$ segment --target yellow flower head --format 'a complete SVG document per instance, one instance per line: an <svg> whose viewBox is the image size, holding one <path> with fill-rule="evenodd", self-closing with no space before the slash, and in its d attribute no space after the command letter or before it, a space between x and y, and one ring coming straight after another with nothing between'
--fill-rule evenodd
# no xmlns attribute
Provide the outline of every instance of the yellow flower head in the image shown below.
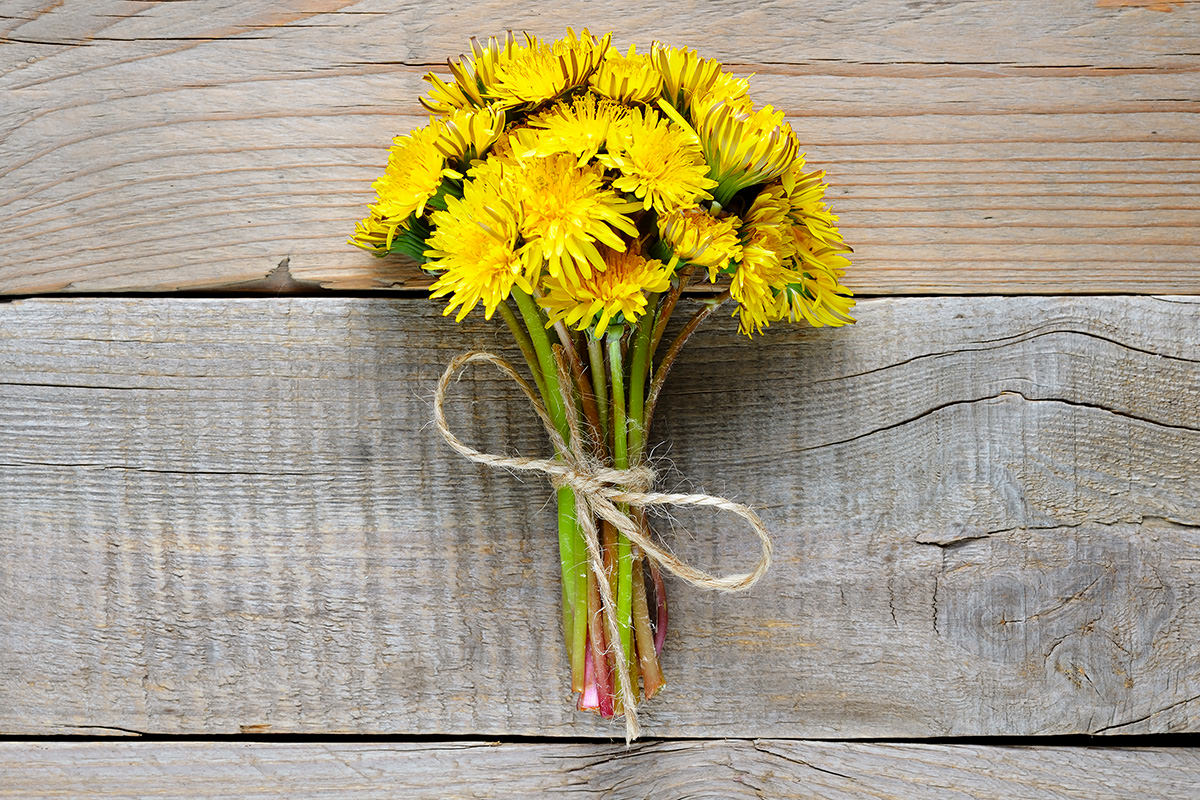
<svg viewBox="0 0 1200 800"><path fill-rule="evenodd" d="M665 264L657 260L647 260L638 252L631 250L620 252L606 247L601 251L606 267L573 285L559 280L551 279L547 281L547 294L538 301L547 311L551 322L562 320L580 330L594 327L594 336L601 337L613 320L631 323L644 314L647 306L646 294L666 291L669 287L675 263Z"/></svg>
<svg viewBox="0 0 1200 800"><path fill-rule="evenodd" d="M674 125L652 109L635 109L610 133L607 153L598 157L601 163L622 173L613 182L614 188L643 199L643 207L663 213L695 205L699 200L711 198L708 191L718 184L707 176L708 166L693 134L685 128Z"/></svg>
<svg viewBox="0 0 1200 800"><path fill-rule="evenodd" d="M433 120L430 127L434 132L433 145L447 160L464 165L483 156L504 131L506 116L503 110L487 107L479 109L459 109L450 113L447 117Z"/></svg>
<svg viewBox="0 0 1200 800"><path fill-rule="evenodd" d="M693 98L707 94L721 74L721 64L714 60L702 58L693 50L686 48L673 48L656 41L652 45L651 54L654 62L663 79L663 95L667 102L682 112L690 108Z"/></svg>
<svg viewBox="0 0 1200 800"><path fill-rule="evenodd" d="M568 29L568 36L549 44L543 44L535 37L527 35L527 46L513 48L498 59L494 70L494 83L486 90L486 96L494 99L504 107L533 106L556 98L568 91L587 83L609 47L611 33L598 40L585 29L578 38L572 30Z"/></svg>
<svg viewBox="0 0 1200 800"><path fill-rule="evenodd" d="M624 57L614 50L610 51L591 78L591 85L594 91L602 96L622 103L633 104L644 104L656 99L660 96L663 84L662 76L649 55L637 55L632 44Z"/></svg>
<svg viewBox="0 0 1200 800"><path fill-rule="evenodd" d="M714 192L715 199L724 206L741 189L768 182L782 174L796 158L799 144L790 126L783 122L783 114L768 106L754 112L747 102L707 97L697 102L694 113L695 130L710 168L710 176L719 183Z"/></svg>
<svg viewBox="0 0 1200 800"><path fill-rule="evenodd" d="M414 214L423 214L427 203L437 192L444 177L460 178L461 174L447 168L444 157L434 144L437 134L435 130L427 127L396 137L390 150L385 174L372 183L377 195L377 201L369 207L372 216L389 231L385 246L391 248L391 239L398 227Z"/></svg>
<svg viewBox="0 0 1200 800"><path fill-rule="evenodd" d="M741 259L731 282L731 296L739 303L736 312L740 317L740 331L748 335L759 332L773 321L781 319L788 313L785 289L800 279L800 274L790 268L796 245L788 215L789 206L781 190L775 191L768 189L759 195L747 213L740 231L742 242Z"/></svg>
<svg viewBox="0 0 1200 800"><path fill-rule="evenodd" d="M845 246L837 225L838 217L830 210L824 200L827 187L823 171L803 173L804 163L803 158L798 158L780 177L780 183L786 194L790 205L790 216L796 223L805 227L811 236L825 245L846 252L851 251Z"/></svg>
<svg viewBox="0 0 1200 800"><path fill-rule="evenodd" d="M507 131L500 136L490 149L485 162L498 161L503 161L514 163L518 160L514 151L515 139L516 135L528 129L522 127L510 125Z"/></svg>
<svg viewBox="0 0 1200 800"><path fill-rule="evenodd" d="M393 234L394 229L387 226L384 222L372 213L357 223L354 234L349 238L348 243L381 256L388 252L387 242Z"/></svg>
<svg viewBox="0 0 1200 800"><path fill-rule="evenodd" d="M745 78L740 78L725 72L720 72L714 82L705 92L693 96L692 109L694 113L700 106L717 102L722 102L729 106L745 113L752 112L752 103L748 96L749 88L749 81Z"/></svg>
<svg viewBox="0 0 1200 800"><path fill-rule="evenodd" d="M773 251L759 246L747 246L731 282L731 295L738 304L735 313L740 317L739 332L749 335L760 332L772 322L782 319L786 312L782 291L794 279Z"/></svg>
<svg viewBox="0 0 1200 800"><path fill-rule="evenodd" d="M358 222L354 233L348 240L349 244L359 247L380 258L392 252L400 252L418 261L424 261L425 241L429 234L428 226L424 222L413 217L397 225L391 225L370 214L364 219Z"/></svg>
<svg viewBox="0 0 1200 800"><path fill-rule="evenodd" d="M794 227L789 217L790 205L782 189L777 185L761 191L745 214L739 233L744 246L761 246L776 252L781 260L787 260L795 253L796 244L792 232Z"/></svg>
<svg viewBox="0 0 1200 800"><path fill-rule="evenodd" d="M845 255L851 249L844 244L835 226L825 227L823 219L806 217L803 224L794 225L791 230L795 262L793 268L800 276L800 281L788 287L788 302L789 318L793 321L805 320L814 326L840 326L854 321L848 312L855 304L852 292L839 282L850 262ZM814 234L814 229L821 229L821 236ZM794 205L796 198L789 198Z"/></svg>
<svg viewBox="0 0 1200 800"><path fill-rule="evenodd" d="M475 172L463 185L463 198L447 197L446 209L436 211L430 216L434 228L425 254L429 259L426 269L443 273L431 288L431 297L452 295L444 312L447 316L457 308L456 320L460 321L479 303L483 302L486 317L490 319L497 306L507 298L515 284L528 293L533 289L523 275L524 263L516 248L520 227L520 213L505 182L504 168L500 167Z"/></svg>
<svg viewBox="0 0 1200 800"><path fill-rule="evenodd" d="M431 84L430 96L419 99L422 105L433 113L448 114L457 109L486 106L487 102L481 94L495 84L495 68L500 59L511 54L515 45L509 33L502 44L494 37L489 38L485 46L480 46L475 38L471 39L472 56L462 56L458 62L447 61L454 82L449 84L432 72L424 76L424 80Z"/></svg>
<svg viewBox="0 0 1200 800"><path fill-rule="evenodd" d="M710 281L715 281L717 272L727 266L733 260L740 260L742 250L737 231L740 222L737 217L716 218L698 206L676 211L658 218L658 226L660 237L680 260L707 268Z"/></svg>
<svg viewBox="0 0 1200 800"><path fill-rule="evenodd" d="M578 96L573 102L559 102L549 109L529 118L527 123L530 127L513 132L518 145L516 149L521 157L542 156L558 153L569 153L577 157L582 167L606 146L611 127L628 113L622 106L611 101L599 99L591 92Z"/></svg>
<svg viewBox="0 0 1200 800"><path fill-rule="evenodd" d="M812 236L806 227L794 223L791 218L793 201L784 186L776 184L764 190L752 206L741 229L743 248L742 259L731 283L731 294L738 301L742 332L749 334L759 332L771 322L787 318L794 323L803 320L814 326L840 326L854 321L848 312L854 305L852 292L838 282L849 262L842 254L849 251L843 244L830 245Z"/></svg>
<svg viewBox="0 0 1200 800"><path fill-rule="evenodd" d="M788 285L786 291L788 318L793 322L804 320L814 327L825 325L835 327L855 322L849 313L855 304L851 291L840 283L838 278L849 261L840 255L828 253L822 257L823 266L819 268L804 264L797 268L799 279L794 283Z"/></svg>
<svg viewBox="0 0 1200 800"><path fill-rule="evenodd" d="M597 248L597 242L622 251L625 246L618 232L635 237L638 229L627 215L639 206L623 200L620 195L604 185L603 168L597 164L579 166L576 158L569 154L555 154L546 157L524 160L517 185L523 220L520 232L526 240L527 274L534 283L544 262L551 276L573 285L592 274L592 268L604 270L604 262Z"/></svg>
<svg viewBox="0 0 1200 800"><path fill-rule="evenodd" d="M789 318L793 321L805 320L813 325L840 326L854 321L848 312L855 304L852 292L839 282L850 262L846 256L852 250L844 242L836 223L838 218L825 203L824 173L819 171L805 173L803 158L798 158L780 177L780 185L789 204L789 217L795 224L792 230L796 268L802 279L788 290Z"/></svg>

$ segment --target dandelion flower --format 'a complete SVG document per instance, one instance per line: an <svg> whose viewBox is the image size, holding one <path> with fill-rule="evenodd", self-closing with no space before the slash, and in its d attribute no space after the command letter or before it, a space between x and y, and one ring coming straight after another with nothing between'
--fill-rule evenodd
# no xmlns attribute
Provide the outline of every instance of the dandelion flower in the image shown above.
<svg viewBox="0 0 1200 800"><path fill-rule="evenodd" d="M851 252L845 245L837 226L838 216L832 213L824 201L827 185L824 181L825 172L821 171L803 173L803 158L798 158L779 178L790 205L790 216L798 224L804 226L812 237L830 247L841 248L843 252Z"/></svg>
<svg viewBox="0 0 1200 800"><path fill-rule="evenodd" d="M638 230L627 214L638 209L638 205L624 200L618 193L604 185L603 168L597 164L578 166L577 159L566 153L523 161L518 188L523 219L520 232L528 242L526 249L529 280L535 281L544 261L551 276L560 277L567 283L574 284L582 277L590 276L593 269L604 270L604 262L597 248L597 242L621 251L626 247L618 233L636 237Z"/></svg>
<svg viewBox="0 0 1200 800"><path fill-rule="evenodd" d="M430 125L434 132L433 145L448 161L465 164L482 157L504 132L506 117L503 110L486 107L479 109L457 109L444 118L436 119Z"/></svg>
<svg viewBox="0 0 1200 800"><path fill-rule="evenodd" d="M839 282L850 262L844 254L850 252L849 246L842 244L835 228L832 235L837 239L832 243L821 240L812 235L807 227L795 225L791 230L795 252L793 269L800 279L787 287L788 315L793 323L803 319L813 326L840 326L854 321L848 312L855 304L852 291Z"/></svg>
<svg viewBox="0 0 1200 800"><path fill-rule="evenodd" d="M738 77L726 72L720 72L714 82L703 93L693 96L692 108L697 108L703 104L722 102L731 107L744 112L752 111L752 103L748 97L749 87L748 79Z"/></svg>
<svg viewBox="0 0 1200 800"><path fill-rule="evenodd" d="M745 214L739 232L744 246L761 246L776 252L781 260L787 260L795 253L796 241L792 233L794 227L789 217L790 205L781 187L773 186L765 189L759 194Z"/></svg>
<svg viewBox="0 0 1200 800"><path fill-rule="evenodd" d="M614 188L643 199L643 207L665 213L695 205L699 200L711 198L708 190L718 185L707 176L708 168L699 145L690 131L672 124L651 108L630 110L628 117L610 133L607 153L598 157L601 163L622 173L613 182Z"/></svg>
<svg viewBox="0 0 1200 800"><path fill-rule="evenodd" d="M783 122L783 113L768 106L754 112L748 102L707 97L698 102L694 111L694 127L710 169L709 176L719 183L713 194L718 203L725 206L738 191L748 187L766 183L781 175L795 159L798 151L798 142L790 126ZM682 124L687 124L674 108L662 103L665 111Z"/></svg>
<svg viewBox="0 0 1200 800"><path fill-rule="evenodd" d="M748 335L759 333L772 322L782 319L786 311L782 293L796 278L783 266L776 253L760 246L749 246L744 249L743 258L732 279L730 289L732 297L738 304L735 312L739 317L739 332Z"/></svg>
<svg viewBox="0 0 1200 800"><path fill-rule="evenodd" d="M369 207L372 216L389 231L385 247L390 248L396 231L410 216L423 214L427 203L438 191L444 177L461 178L461 174L447 167L443 156L434 145L435 131L430 128L423 128L394 138L385 173L372 184L377 194L377 201Z"/></svg>
<svg viewBox="0 0 1200 800"><path fill-rule="evenodd" d="M662 76L655 66L650 56L636 54L635 48L632 44L625 56L611 50L591 78L591 86L595 92L604 97L626 104L644 104L656 99L660 96L663 84Z"/></svg>
<svg viewBox="0 0 1200 800"><path fill-rule="evenodd" d="M556 153L569 153L577 157L581 166L595 157L598 152L606 147L609 133L613 125L623 119L627 112L622 106L614 102L596 98L594 94L588 93L579 96L572 102L559 102L549 109L529 118L528 127L514 132L514 137L519 144L516 149L522 157L550 155Z"/></svg>
<svg viewBox="0 0 1200 800"><path fill-rule="evenodd" d="M855 304L851 291L841 284L832 270L800 267L798 280L787 285L785 292L788 319L793 322L804 320L814 327L828 326L835 327L853 323L854 319L849 313ZM840 256L834 256L836 260L848 266L849 261Z"/></svg>
<svg viewBox="0 0 1200 800"><path fill-rule="evenodd" d="M686 113L690 107L693 98L707 94L721 75L721 64L717 61L700 57L693 49L669 47L657 41L652 44L651 56L663 80L663 96L670 105Z"/></svg>
<svg viewBox="0 0 1200 800"><path fill-rule="evenodd" d="M568 36L549 44L543 44L535 37L527 35L527 46L513 48L497 59L494 74L494 81L487 91L487 96L505 107L534 106L553 99L575 88L586 84L609 48L610 34L597 41L585 28L578 37L568 28Z"/></svg>
<svg viewBox="0 0 1200 800"><path fill-rule="evenodd" d="M458 309L456 320L461 321L479 302L484 304L485 317L490 319L499 304L508 298L514 285L529 293L533 287L524 277L524 264L517 247L520 225L520 211L510 198L512 192L502 185L503 178L501 170L479 171L464 183L462 199L450 196L445 210L437 210L430 216L434 227L428 242L428 269L442 273L431 289L431 297L452 296L443 314L448 315Z"/></svg>
<svg viewBox="0 0 1200 800"><path fill-rule="evenodd" d="M431 84L430 96L418 99L423 106L434 113L449 114L454 110L488 105L482 94L495 84L495 66L502 58L510 55L515 46L510 33L501 44L495 37L489 38L486 45L480 46L475 38L471 39L472 56L462 56L458 62L446 61L453 77L453 83L448 83L433 73L424 76L424 80Z"/></svg>
<svg viewBox="0 0 1200 800"><path fill-rule="evenodd" d="M358 222L354 234L349 238L348 243L361 248L377 256L381 257L391 252L400 252L418 261L424 261L425 239L430 235L426 225L414 217L398 224L390 224L371 213L364 219Z"/></svg>
<svg viewBox="0 0 1200 800"><path fill-rule="evenodd" d="M740 222L737 217L716 218L698 206L676 211L660 217L658 221L659 234L662 240L680 260L707 268L710 281L715 281L717 272L729 265L732 260L740 259L742 251L737 229Z"/></svg>
<svg viewBox="0 0 1200 800"><path fill-rule="evenodd" d="M785 292L788 285L799 281L801 276L791 266L796 246L788 213L789 207L782 191L766 189L760 194L747 212L739 233L742 241L742 255L732 279L730 289L733 299L737 301L741 332L748 335L759 332L773 321L781 319L787 312Z"/></svg>
<svg viewBox="0 0 1200 800"><path fill-rule="evenodd" d="M604 270L594 272L574 285L552 279L547 281L547 294L538 301L547 310L550 322L562 321L578 330L594 328L594 337L602 337L611 322L632 323L645 313L648 293L662 292L669 288L675 261L665 264L657 260L648 260L636 251L629 250L622 252L603 247Z"/></svg>
<svg viewBox="0 0 1200 800"><path fill-rule="evenodd" d="M354 234L349 238L348 243L381 256L387 252L386 244L391 230L376 215L372 214L357 223Z"/></svg>
<svg viewBox="0 0 1200 800"><path fill-rule="evenodd" d="M853 321L848 312L855 304L851 291L841 284L840 280L850 262L846 255L852 249L845 244L836 223L838 219L824 202L826 186L823 171L805 173L803 158L798 158L780 177L779 184L789 204L789 217L795 224L792 230L795 269L802 279L788 288L788 316L791 321L804 320L815 326L839 326Z"/></svg>

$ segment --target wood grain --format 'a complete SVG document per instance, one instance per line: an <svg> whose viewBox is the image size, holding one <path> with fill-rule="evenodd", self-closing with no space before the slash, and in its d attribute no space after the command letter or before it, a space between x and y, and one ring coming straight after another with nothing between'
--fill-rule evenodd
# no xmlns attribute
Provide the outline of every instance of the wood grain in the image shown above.
<svg viewBox="0 0 1200 800"><path fill-rule="evenodd" d="M1170 13L1088 4L781 1L766 4L720 3L687 6L581 2L519 6L497 0L438 8L415 2L116 3L71 1L64 3L7 2L0 32L0 292L17 294L231 288L272 290L320 287L351 289L425 285L418 269L402 260L379 262L343 243L368 200L390 137L420 123L420 74L464 49L467 36L520 28L552 37L569 25L615 30L618 41L646 44L655 38L694 46L754 76L754 92L787 112L814 166L828 169L847 237L859 254L847 282L862 294L1198 293L1200 152L1195 87L1200 37L1196 3Z"/></svg>
<svg viewBox="0 0 1200 800"><path fill-rule="evenodd" d="M1192 800L1200 780L1200 754L1195 750L1048 747L1042 748L813 742L762 739L752 740L654 742L631 747L589 744L491 744L468 741L402 744L216 742L0 743L0 798L148 798L189 800L214 797L266 798L437 798L443 800L526 798L584 792L611 800L734 800L764 798L818 800L912 800L1046 798L1089 800Z"/></svg>
<svg viewBox="0 0 1200 800"><path fill-rule="evenodd" d="M432 385L451 356L470 347L502 348L508 332L475 318L457 328L427 302L356 299L232 300L46 298L2 304L0 312L0 717L0 734L59 734L122 730L172 733L331 732L619 736L619 728L569 708L558 628L557 554L547 485L485 470L455 457L429 426ZM860 323L845 330L780 329L750 343L722 316L696 338L668 385L654 434L662 487L696 486L757 505L777 539L775 567L751 593L724 597L673 584L666 690L643 714L649 736L908 737L990 734L1144 733L1200 730L1200 298L884 298L859 305ZM462 379L450 423L485 450L544 453L532 415L508 382L485 371ZM733 570L749 562L750 536L723 518L680 512L692 535L655 523L686 559Z"/></svg>

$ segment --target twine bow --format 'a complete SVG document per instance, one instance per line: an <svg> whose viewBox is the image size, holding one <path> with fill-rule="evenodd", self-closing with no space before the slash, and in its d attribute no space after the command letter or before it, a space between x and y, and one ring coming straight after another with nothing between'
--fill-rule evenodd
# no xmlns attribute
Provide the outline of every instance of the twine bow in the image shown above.
<svg viewBox="0 0 1200 800"><path fill-rule="evenodd" d="M606 467L586 450L574 399L568 394L570 381L561 362L558 369L571 441L564 441L534 389L506 360L489 352L471 351L452 359L438 382L434 399L435 426L450 446L471 461L493 467L544 473L555 488L569 487L574 490L577 517L587 549L589 568L595 576L610 643L620 641L616 605L604 566L595 518L606 520L661 567L697 587L732 593L752 587L770 567L772 544L763 522L751 508L724 498L705 494L664 493L651 491L656 475L644 464L621 470ZM484 453L462 442L449 428L443 409L448 388L467 365L478 362L490 363L520 386L550 437L559 458L552 459L513 457ZM751 572L717 576L687 564L651 540L616 503L643 509L653 506L707 506L739 516L747 522L759 539L762 553ZM617 681L623 698L627 743L639 735L634 689L626 659L616 658Z"/></svg>

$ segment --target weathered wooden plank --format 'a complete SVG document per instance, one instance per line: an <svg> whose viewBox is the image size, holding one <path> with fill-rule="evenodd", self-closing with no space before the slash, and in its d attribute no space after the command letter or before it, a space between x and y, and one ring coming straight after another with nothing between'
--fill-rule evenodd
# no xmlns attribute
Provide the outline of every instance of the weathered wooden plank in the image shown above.
<svg viewBox="0 0 1200 800"><path fill-rule="evenodd" d="M761 739L747 740L655 742L625 747L599 744L491 744L467 741L408 744L213 742L29 743L0 741L0 798L38 799L59 797L193 799L215 797L266 798L440 798L528 798L586 791L611 800L802 798L806 800L857 800L866 796L881 800L1055 798L1089 800L1192 800L1200 781L1200 754L1195 749L1030 747L843 743Z"/></svg>
<svg viewBox="0 0 1200 800"><path fill-rule="evenodd" d="M680 13L673 5L570 2L522 9L497 0L431 12L426 3L373 2L245 3L10 3L0 33L0 293L250 287L286 263L269 287L304 285L351 289L421 285L425 280L410 262L378 262L343 243L367 201L389 137L420 123L420 74L465 46L465 36L515 28L555 36L569 24L616 30L618 39L646 44L655 37L693 45L753 73L756 94L788 111L814 165L829 169L835 206L859 255L848 283L864 293L1197 293L1200 141L1196 134L1197 6L1187 3L1174 13L1038 3L912 4L788 0L767 6L708 4Z"/></svg>
<svg viewBox="0 0 1200 800"><path fill-rule="evenodd" d="M313 731L617 735L620 729L568 708L558 624L557 554L546 485L480 469L452 455L429 425L432 383L452 354L475 347L502 347L508 333L479 319L456 328L425 301L328 300L26 300L0 309L0 733L71 733L108 727L163 732ZM661 485L699 486L758 505L777 538L777 565L750 594L724 597L675 584L666 663L670 686L644 713L648 735L832 737L1195 731L1200 728L1200 299L1176 298L891 299L861 303L859 325L843 330L782 329L749 343L723 318L699 336L673 376L659 415ZM451 423L485 449L544 453L531 413L507 382L483 371L461 381ZM739 568L749 561L748 535L722 518L680 513L695 535L675 540L680 553L703 564Z"/></svg>

